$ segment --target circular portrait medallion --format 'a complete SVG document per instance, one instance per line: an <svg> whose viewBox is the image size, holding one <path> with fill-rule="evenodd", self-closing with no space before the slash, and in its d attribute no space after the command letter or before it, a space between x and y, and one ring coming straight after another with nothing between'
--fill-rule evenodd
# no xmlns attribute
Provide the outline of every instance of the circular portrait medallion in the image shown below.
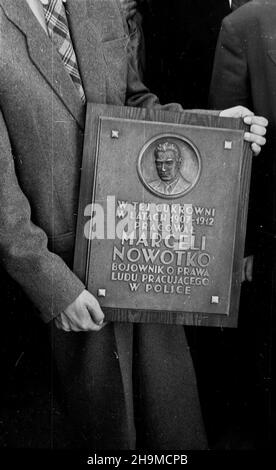
<svg viewBox="0 0 276 470"><path fill-rule="evenodd" d="M155 137L149 140L143 147L139 155L137 168L138 174L143 184L149 191L157 196L164 198L178 198L183 196L190 192L198 182L201 171L201 160L199 152L195 145L187 139L179 135L166 133Z"/></svg>

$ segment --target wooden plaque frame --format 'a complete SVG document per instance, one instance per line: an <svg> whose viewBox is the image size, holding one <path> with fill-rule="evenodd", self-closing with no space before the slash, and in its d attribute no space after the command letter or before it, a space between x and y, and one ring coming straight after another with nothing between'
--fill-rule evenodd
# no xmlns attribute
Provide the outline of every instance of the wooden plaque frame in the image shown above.
<svg viewBox="0 0 276 470"><path fill-rule="evenodd" d="M145 322L227 327L237 327L246 226L251 168L251 153L249 145L242 139L246 127L241 119L223 118L211 113L193 112L176 113L160 110L88 104L86 122L80 189L78 219L74 263L74 271L87 287L98 299L109 321ZM111 280L112 250L114 255L114 240L98 239L90 240L83 234L90 219L90 233L93 227L92 218L93 203L103 201L105 195L114 194L117 204L119 199L132 202L132 187L135 199L142 203L167 204L178 204L182 207L192 205L192 209L214 211L218 221L217 232L204 225L204 236L197 219L192 221L195 238L198 229L203 245L210 243L213 251L203 264L210 258L209 287L190 285L189 294L182 295L185 286L179 287L180 294L152 292L157 286L154 282L147 284L149 291L131 292L126 281ZM188 147L190 173L194 172L190 179L187 190L184 186L182 196L173 194L162 196L160 186L146 180L147 171L153 161L150 155L157 144L176 139L184 149ZM193 254L189 257L190 268L185 278L180 276L174 278L175 282L191 281L192 276L200 282L204 271L193 271ZM121 171L116 173L115 160ZM215 198L217 192L219 202L214 205ZM125 193L123 181L127 181ZM145 135L144 143L140 140ZM153 269L155 262L150 262ZM135 254L139 255L137 247ZM164 255L163 262L167 263Z"/></svg>

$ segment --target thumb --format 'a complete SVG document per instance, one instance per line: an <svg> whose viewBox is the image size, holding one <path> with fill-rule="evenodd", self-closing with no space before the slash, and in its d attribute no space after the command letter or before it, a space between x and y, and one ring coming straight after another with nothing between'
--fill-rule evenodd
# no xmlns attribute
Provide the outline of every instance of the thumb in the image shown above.
<svg viewBox="0 0 276 470"><path fill-rule="evenodd" d="M243 118L246 116L252 116L255 114L247 108L239 105L240 106L237 106L221 111L219 115L222 117L242 118Z"/></svg>
<svg viewBox="0 0 276 470"><path fill-rule="evenodd" d="M92 320L98 325L102 325L104 320L104 314L97 300L94 296L90 295L86 300L85 304L88 311L91 316Z"/></svg>
<svg viewBox="0 0 276 470"><path fill-rule="evenodd" d="M246 265L246 277L247 281L252 282L253 278L253 257L251 256L249 256Z"/></svg>

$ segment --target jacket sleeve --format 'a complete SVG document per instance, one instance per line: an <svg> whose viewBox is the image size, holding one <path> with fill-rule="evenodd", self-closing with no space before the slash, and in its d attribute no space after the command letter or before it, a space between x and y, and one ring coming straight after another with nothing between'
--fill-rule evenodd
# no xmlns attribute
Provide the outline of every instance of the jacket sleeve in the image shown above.
<svg viewBox="0 0 276 470"><path fill-rule="evenodd" d="M124 14L119 0L115 0L123 22L125 33L129 38L127 49L128 72L127 73L127 84L125 106L161 109L174 112L184 112L183 107L178 103L161 104L158 97L154 94L150 92L148 88L143 83L139 71L139 63L137 59L137 49L136 45L133 41L137 40L136 36L130 34L129 28ZM218 115L219 111L207 110L185 110L193 113L202 114Z"/></svg>
<svg viewBox="0 0 276 470"><path fill-rule="evenodd" d="M231 15L224 19L218 41L215 57L214 65L209 98L210 106L220 109L241 105L253 110L250 89L250 85L247 55L247 43L240 31L241 23L237 31L231 20ZM251 183L249 202L247 228L245 247L245 256L250 255L256 251L257 221L256 212L258 204L258 197L257 168L258 164L257 159L253 159Z"/></svg>
<svg viewBox="0 0 276 470"><path fill-rule="evenodd" d="M224 109L238 105L242 105L247 107L251 106L249 82L248 77L248 70L246 56L246 41L243 40L235 29L231 21L230 16L223 21L218 40L215 57L209 97L210 106L214 109Z"/></svg>
<svg viewBox="0 0 276 470"><path fill-rule="evenodd" d="M127 80L126 103L127 106L137 107L152 108L152 107L159 108L170 111L179 112L184 111L181 105L177 103L172 103L164 105L161 105L157 96L149 91L147 87L141 81L139 72L137 66L137 61L134 53L135 49L131 45L131 40L130 38L128 48L128 75Z"/></svg>
<svg viewBox="0 0 276 470"><path fill-rule="evenodd" d="M126 104L128 106L137 107L152 108L157 109L159 108L165 111L180 112L184 111L183 107L178 103L161 104L157 96L149 91L149 89L142 83L138 69L138 65L136 56L135 51L135 47L132 47L130 37L128 48L128 76L127 81ZM191 113L204 114L214 115L218 115L220 113L218 111L208 110L202 110L197 109L193 110L184 110Z"/></svg>
<svg viewBox="0 0 276 470"><path fill-rule="evenodd" d="M17 281L40 312L44 321L49 321L64 310L85 288L81 281L74 275L61 258L49 251L47 247L48 241L45 232L31 222L31 210L28 200L20 188L16 175L11 147L8 134L3 115L0 110L0 242L0 257L1 263L13 279Z"/></svg>

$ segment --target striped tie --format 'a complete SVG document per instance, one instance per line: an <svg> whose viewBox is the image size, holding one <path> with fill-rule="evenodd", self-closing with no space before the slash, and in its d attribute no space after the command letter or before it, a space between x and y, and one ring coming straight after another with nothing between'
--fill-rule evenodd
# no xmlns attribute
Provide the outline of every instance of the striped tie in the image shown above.
<svg viewBox="0 0 276 470"><path fill-rule="evenodd" d="M46 24L50 37L57 47L57 49L62 59L66 69L70 75L80 94L83 104L86 100L79 71L76 57L70 36L66 14L62 0L49 0L47 4L43 3Z"/></svg>

